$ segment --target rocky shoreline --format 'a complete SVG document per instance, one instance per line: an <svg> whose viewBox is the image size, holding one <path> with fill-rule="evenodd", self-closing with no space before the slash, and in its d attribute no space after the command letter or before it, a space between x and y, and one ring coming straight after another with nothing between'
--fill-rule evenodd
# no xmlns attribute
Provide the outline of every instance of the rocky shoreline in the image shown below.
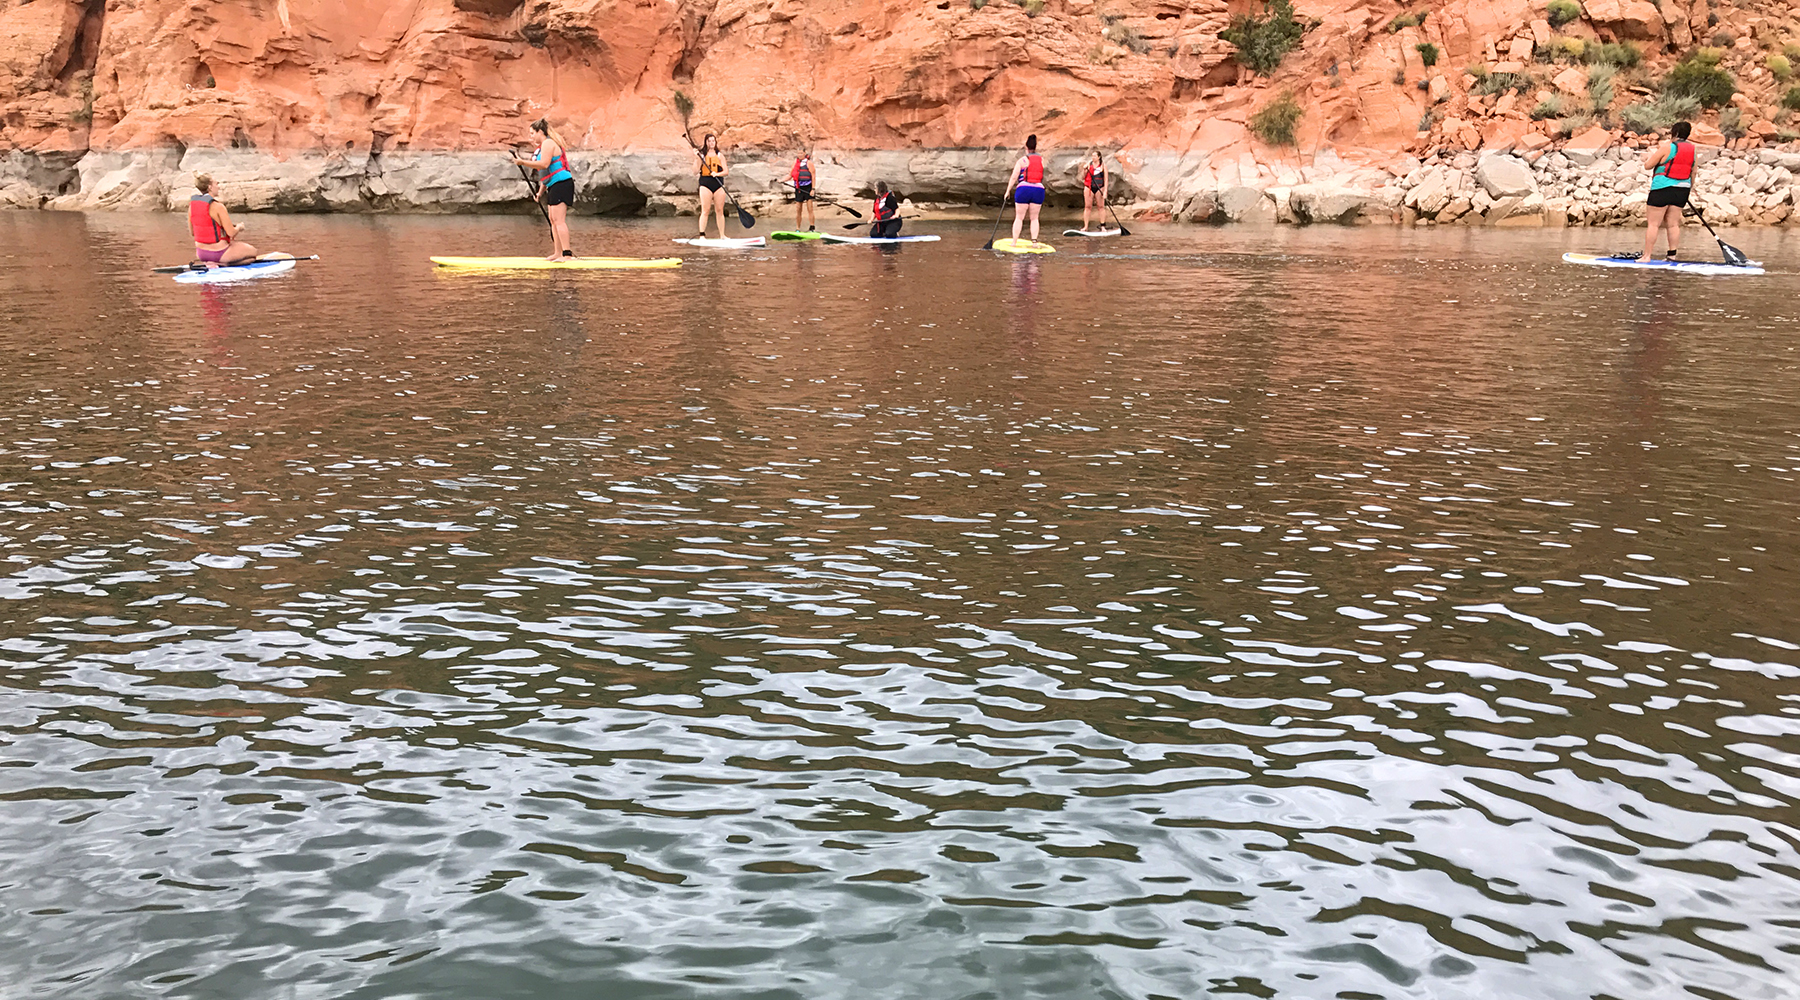
<svg viewBox="0 0 1800 1000"><path fill-rule="evenodd" d="M1125 152L1115 164L1114 202L1126 218L1205 223L1595 226L1640 224L1648 183L1636 148L1577 140L1560 149L1436 153L1379 164L1346 161L1330 151L1266 162L1245 153L1230 155ZM410 152L275 156L255 151L171 148L61 156L12 151L0 155L0 207L65 211L183 211L194 172L208 172L221 182L227 202L237 211L443 214L524 211L527 188L499 152ZM911 212L952 216L997 206L1013 151L998 149L928 149L907 151L819 150L822 195L854 203L866 200L875 180L885 179L906 194ZM1714 225L1786 225L1795 222L1794 177L1800 170L1800 150L1702 147L1696 203ZM580 214L670 216L696 212L690 155L683 151L619 153L572 153ZM747 208L777 217L786 198L787 158L744 154L734 163L732 189ZM1052 205L1079 208L1079 150L1051 155Z"/></svg>

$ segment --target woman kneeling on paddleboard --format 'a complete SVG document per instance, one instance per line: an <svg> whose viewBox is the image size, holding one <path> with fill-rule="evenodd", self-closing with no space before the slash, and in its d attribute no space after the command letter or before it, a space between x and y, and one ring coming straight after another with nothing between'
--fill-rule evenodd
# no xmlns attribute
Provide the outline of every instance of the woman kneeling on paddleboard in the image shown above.
<svg viewBox="0 0 1800 1000"><path fill-rule="evenodd" d="M700 148L696 151L699 162L698 190L700 207L699 220L699 237L706 238L709 213L716 213L719 229L719 238L726 238L725 209L727 198L724 188L724 179L730 171L720 151L717 136L708 132L704 137Z"/></svg>
<svg viewBox="0 0 1800 1000"><path fill-rule="evenodd" d="M1037 136L1033 134L1027 137L1024 154L1015 163L1007 191L1007 197L1013 197L1015 202L1015 219L1011 234L1015 242L1019 239L1023 223L1029 216L1031 242L1037 242L1039 235L1039 215L1045 199L1045 171L1043 159L1037 152Z"/></svg>
<svg viewBox="0 0 1800 1000"><path fill-rule="evenodd" d="M876 186L876 196L873 204L871 225L869 235L873 238L893 238L899 236L903 221L899 216L900 200L898 196L890 191L887 181L879 181Z"/></svg>
<svg viewBox="0 0 1800 1000"><path fill-rule="evenodd" d="M532 159L525 159L513 156L515 165L540 170L540 180L546 212L554 243L553 251L545 256L547 260L574 257L570 232L565 216L573 201L575 184L573 175L567 161L566 148L561 138L550 126L545 118L541 118L530 125L538 149Z"/></svg>
<svg viewBox="0 0 1800 1000"><path fill-rule="evenodd" d="M194 183L198 193L191 197L188 215L191 233L195 242L198 259L210 267L218 265L234 265L255 259L258 255L256 248L235 238L242 228L234 224L225 205L216 198L218 187L208 174L196 174Z"/></svg>
<svg viewBox="0 0 1800 1000"><path fill-rule="evenodd" d="M1089 231L1089 214L1092 210L1101 227L1105 226L1105 215L1108 196L1108 173L1101 153L1096 149L1082 175L1084 198L1083 231Z"/></svg>
<svg viewBox="0 0 1800 1000"><path fill-rule="evenodd" d="M1691 124L1681 120L1670 128L1670 141L1667 147L1653 146L1643 158L1644 167L1654 171L1646 207L1647 229L1642 260L1652 260L1659 231L1667 232L1667 259L1675 259L1679 249L1682 216L1689 199L1696 163L1696 149L1688 139L1691 134Z"/></svg>

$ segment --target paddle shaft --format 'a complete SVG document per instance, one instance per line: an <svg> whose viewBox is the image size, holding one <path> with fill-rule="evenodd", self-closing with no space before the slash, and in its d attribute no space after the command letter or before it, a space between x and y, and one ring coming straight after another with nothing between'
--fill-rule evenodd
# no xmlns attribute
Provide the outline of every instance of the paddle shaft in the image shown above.
<svg viewBox="0 0 1800 1000"><path fill-rule="evenodd" d="M845 224L842 228L847 230L875 224L876 222L883 221L905 220L912 219L920 219L925 217L918 215L898 215L889 220L872 220Z"/></svg>
<svg viewBox="0 0 1800 1000"><path fill-rule="evenodd" d="M546 208L541 201L539 185L530 175L524 166L517 163L515 158L514 164L521 176L527 184L531 192L533 202L540 208L540 212L548 227L552 225Z"/></svg>
<svg viewBox="0 0 1800 1000"><path fill-rule="evenodd" d="M997 218L989 239L983 244L983 249L993 249L994 242L1000 228L1004 220L1005 210L1007 203L1003 195L1001 210Z"/></svg>
<svg viewBox="0 0 1800 1000"><path fill-rule="evenodd" d="M1109 203L1107 209L1114 219L1115 223L1118 227L1122 236L1131 236L1130 232L1119 219L1116 213Z"/></svg>
<svg viewBox="0 0 1800 1000"><path fill-rule="evenodd" d="M815 193L814 200L820 203L836 207L859 219L863 217L861 212L856 209L841 203L835 200L823 198ZM789 181L782 181L784 185L797 190L798 186Z"/></svg>
<svg viewBox="0 0 1800 1000"><path fill-rule="evenodd" d="M267 255L252 260L234 264L219 264L213 269L245 267L280 260L307 261L316 261L321 258L317 255L301 257ZM186 265L151 268L151 273L180 273L190 271L209 270L204 263L191 263Z"/></svg>

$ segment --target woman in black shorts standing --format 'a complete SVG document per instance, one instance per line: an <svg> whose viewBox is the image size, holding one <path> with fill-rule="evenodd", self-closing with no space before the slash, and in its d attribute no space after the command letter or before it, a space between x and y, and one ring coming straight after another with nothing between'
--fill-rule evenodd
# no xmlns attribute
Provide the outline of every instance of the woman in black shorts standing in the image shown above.
<svg viewBox="0 0 1800 1000"><path fill-rule="evenodd" d="M1691 192L1696 163L1696 149L1689 140L1691 124L1681 120L1671 127L1668 146L1653 145L1643 158L1644 167L1654 171L1646 207L1647 231L1642 260L1652 260L1659 230L1667 232L1667 259L1675 259L1679 248L1681 219Z"/></svg>
<svg viewBox="0 0 1800 1000"><path fill-rule="evenodd" d="M699 197L699 236L705 239L709 212L717 215L720 239L726 237L725 218L726 194L724 190L724 179L728 174L728 167L719 150L718 140L715 134L707 133L696 153L699 161L698 193Z"/></svg>
<svg viewBox="0 0 1800 1000"><path fill-rule="evenodd" d="M532 136L538 145L536 153L528 160L513 156L512 161L522 167L529 167L537 171L544 197L544 216L550 220L550 238L556 245L544 259L551 260L575 256L569 237L569 206L575 204L575 172L569 169L569 153L547 119L540 118L531 123Z"/></svg>

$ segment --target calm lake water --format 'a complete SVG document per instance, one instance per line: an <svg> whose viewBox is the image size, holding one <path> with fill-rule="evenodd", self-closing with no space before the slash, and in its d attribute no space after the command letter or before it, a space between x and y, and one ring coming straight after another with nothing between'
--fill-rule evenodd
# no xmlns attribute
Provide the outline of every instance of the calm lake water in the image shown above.
<svg viewBox="0 0 1800 1000"><path fill-rule="evenodd" d="M693 222L575 221L579 251L687 257L677 272L492 275L433 273L427 255L543 252L536 219L261 218L253 241L326 258L240 287L186 288L144 269L187 259L180 217L13 214L0 227L0 997L314 998L1566 998L1791 998L1800 974L1800 236L1726 234L1772 268L1767 278L1703 278L1564 266L1561 252L1634 247L1636 232L1132 227L1136 236L1021 260L978 251L988 226L914 224L946 241L896 249L807 245L731 254L673 247Z"/></svg>

